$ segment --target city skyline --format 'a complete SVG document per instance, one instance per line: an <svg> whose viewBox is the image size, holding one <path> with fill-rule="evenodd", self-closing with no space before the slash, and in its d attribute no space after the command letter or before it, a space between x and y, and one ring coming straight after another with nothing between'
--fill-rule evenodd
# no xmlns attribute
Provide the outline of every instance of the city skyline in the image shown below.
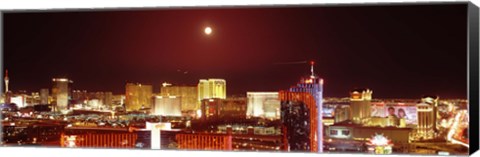
<svg viewBox="0 0 480 157"><path fill-rule="evenodd" d="M154 91L158 91L162 83L196 85L201 78L221 78L227 81L227 95L245 95L247 91L275 91L288 88L302 76L309 75L308 61L312 60L316 61L315 72L325 80L324 91L325 97L348 97L348 92L356 88L369 88L376 92L375 98L417 98L431 94L438 95L442 98L466 98L467 87L466 70L466 19L460 18L467 14L463 5L453 5L329 7L281 8L179 9L120 11L97 11L50 13L46 12L5 14L4 27L5 36L4 67L9 70L9 88L14 91L25 90L32 92L51 87L51 77L67 77L75 82L71 88L92 91L111 91L117 94L125 92L126 81L153 85ZM206 27L211 27L213 34L206 36L202 30ZM421 16L415 15L418 11L427 12ZM449 36L448 40L439 36Z"/></svg>
<svg viewBox="0 0 480 157"><path fill-rule="evenodd" d="M466 155L477 149L470 123L475 121L470 109L478 103L471 97L478 89L468 89L469 81L478 79L473 65L478 63L471 52L476 50L468 40L477 40L478 36L469 36L473 24L479 24L466 13L476 12L468 2L445 4L374 5L342 6L225 7L105 10L10 12L3 14L4 50L4 89L0 99L1 120L0 146L17 146L154 150L195 150L249 152L288 152L380 154Z"/></svg>

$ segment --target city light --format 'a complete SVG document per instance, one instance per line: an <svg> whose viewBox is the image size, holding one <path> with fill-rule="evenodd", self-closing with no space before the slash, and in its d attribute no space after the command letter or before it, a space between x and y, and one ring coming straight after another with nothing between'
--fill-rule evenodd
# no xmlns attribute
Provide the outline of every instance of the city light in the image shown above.
<svg viewBox="0 0 480 157"><path fill-rule="evenodd" d="M374 137L370 140L371 144L378 146L383 146L388 145L390 144L390 140L388 140L385 136L377 134L378 135L372 136Z"/></svg>
<svg viewBox="0 0 480 157"><path fill-rule="evenodd" d="M392 147L393 145L389 139L388 139L384 136L380 134L376 134L370 139L369 143L367 143L369 146L368 150L371 151L376 154L391 154L392 152Z"/></svg>
<svg viewBox="0 0 480 157"><path fill-rule="evenodd" d="M76 140L76 136L67 136L66 139L67 145L66 146L71 148L76 147L76 142L75 144Z"/></svg>
<svg viewBox="0 0 480 157"><path fill-rule="evenodd" d="M69 82L69 80L65 78L53 78L52 81L57 82Z"/></svg>
<svg viewBox="0 0 480 157"><path fill-rule="evenodd" d="M163 87L171 86L172 84L165 82L163 83L162 84Z"/></svg>

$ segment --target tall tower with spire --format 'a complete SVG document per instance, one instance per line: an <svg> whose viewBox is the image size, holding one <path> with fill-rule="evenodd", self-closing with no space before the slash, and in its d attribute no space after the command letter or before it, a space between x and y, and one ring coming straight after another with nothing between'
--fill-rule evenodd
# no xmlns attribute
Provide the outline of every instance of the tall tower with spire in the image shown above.
<svg viewBox="0 0 480 157"><path fill-rule="evenodd" d="M322 124L323 119L322 115L323 95L323 83L324 83L323 79L314 74L314 66L315 62L314 61L310 61L310 69L311 75L303 78L300 81L297 85L290 88L289 91L292 92L304 92L308 93L314 97L316 106L316 113L317 113L316 117L317 121L315 122L318 124L311 124L316 126L316 132L317 130L316 137L314 137L314 138L316 142L316 147L318 152L322 152L323 150L323 122Z"/></svg>
<svg viewBox="0 0 480 157"><path fill-rule="evenodd" d="M9 83L8 70L6 70L5 73L4 82L5 80L5 92L6 94L9 90Z"/></svg>

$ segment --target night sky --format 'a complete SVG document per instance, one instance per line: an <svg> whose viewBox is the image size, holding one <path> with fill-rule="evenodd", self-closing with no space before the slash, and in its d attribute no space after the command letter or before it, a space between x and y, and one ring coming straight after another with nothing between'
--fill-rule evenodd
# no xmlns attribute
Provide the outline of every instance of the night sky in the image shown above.
<svg viewBox="0 0 480 157"><path fill-rule="evenodd" d="M298 82L301 77L309 74L309 64L285 64L291 62L316 60L315 72L325 79L324 97L346 97L353 88L367 88L373 89L375 98L418 98L426 94L435 94L443 98L466 98L467 82L467 14L466 5L451 4L447 5L343 6L264 7L238 8L184 8L168 9L164 8L136 10L54 11L5 13L3 17L4 45L4 67L9 70L11 90L39 91L40 88L52 88L52 77L67 77L73 80L73 89L93 91L111 91L117 94L124 93L126 82L137 82L154 85L154 92L158 92L160 84L165 81L175 84L196 85L201 78L224 78L227 82L227 95L243 94L247 91L275 91L288 88ZM202 32L206 26L212 27L213 32L209 37Z"/></svg>

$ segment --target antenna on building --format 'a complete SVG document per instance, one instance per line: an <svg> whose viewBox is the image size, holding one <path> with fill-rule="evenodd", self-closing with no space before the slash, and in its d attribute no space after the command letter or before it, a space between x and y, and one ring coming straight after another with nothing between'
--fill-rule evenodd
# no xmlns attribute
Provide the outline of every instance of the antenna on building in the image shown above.
<svg viewBox="0 0 480 157"><path fill-rule="evenodd" d="M315 77L314 70L314 66L315 62L314 61L310 61L311 69L311 78L314 78Z"/></svg>

